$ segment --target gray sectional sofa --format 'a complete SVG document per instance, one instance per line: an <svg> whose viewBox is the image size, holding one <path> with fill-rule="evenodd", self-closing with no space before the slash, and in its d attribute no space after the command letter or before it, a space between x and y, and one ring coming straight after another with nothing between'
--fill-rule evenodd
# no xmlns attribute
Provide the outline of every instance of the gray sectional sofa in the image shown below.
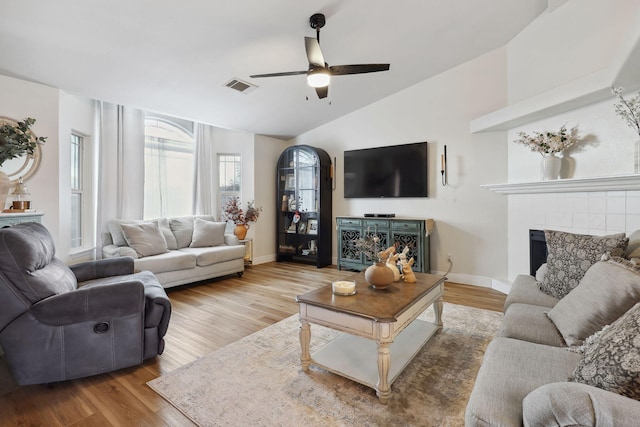
<svg viewBox="0 0 640 427"><path fill-rule="evenodd" d="M640 259L638 234L634 232L630 243L619 236L596 237L545 231L549 253L547 263L538 271L537 279L526 274L517 277L506 300L501 333L488 346L466 409L465 426L631 426L640 424L640 314Z"/></svg>
<svg viewBox="0 0 640 427"><path fill-rule="evenodd" d="M151 220L113 220L108 223L108 232L103 233L103 257L108 258L128 256L134 258L134 264L137 271L147 270L153 272L163 287L167 288L235 273L241 276L244 271L244 260L246 249L233 234L224 234L226 222L216 222L213 216L185 216L187 217L163 218Z"/></svg>

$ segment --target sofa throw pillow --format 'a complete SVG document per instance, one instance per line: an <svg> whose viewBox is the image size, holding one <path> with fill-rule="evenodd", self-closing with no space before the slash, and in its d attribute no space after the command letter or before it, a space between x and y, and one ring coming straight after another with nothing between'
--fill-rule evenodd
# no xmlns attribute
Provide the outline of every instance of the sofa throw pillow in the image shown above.
<svg viewBox="0 0 640 427"><path fill-rule="evenodd" d="M157 223L164 237L167 244L167 249L174 250L178 248L176 239L170 227L169 220L166 218L159 218L152 221Z"/></svg>
<svg viewBox="0 0 640 427"><path fill-rule="evenodd" d="M548 316L562 335L567 345L572 346L581 345L585 339L607 325L612 323L636 304L640 302L640 269L635 263L619 257L613 257L606 261L599 261L589 268L577 287L572 290L563 298L548 312Z"/></svg>
<svg viewBox="0 0 640 427"><path fill-rule="evenodd" d="M540 287L541 291L559 299L565 297L572 289L576 287L589 268L600 259L603 254L608 251L615 256L623 255L629 241L623 233L606 236L597 236L576 234L558 231L545 230L545 236L548 250L547 263L547 270Z"/></svg>
<svg viewBox="0 0 640 427"><path fill-rule="evenodd" d="M194 225L192 241L189 247L195 248L200 247L208 247L221 245L225 243L224 237L224 233L226 226L226 222L216 222L204 220L196 217L194 220Z"/></svg>
<svg viewBox="0 0 640 427"><path fill-rule="evenodd" d="M169 221L170 227L176 239L178 249L183 248L189 247L192 241L193 229L194 218L190 216L186 217L182 217L172 218Z"/></svg>
<svg viewBox="0 0 640 427"><path fill-rule="evenodd" d="M142 222L134 224L123 224L121 225L124 236L129 246L134 249L140 258L168 252L166 241L157 223L153 222Z"/></svg>
<svg viewBox="0 0 640 427"><path fill-rule="evenodd" d="M590 385L622 395L640 401L640 304L637 304L617 320L608 328L602 332L594 344L586 348L582 357L569 380Z"/></svg>
<svg viewBox="0 0 640 427"><path fill-rule="evenodd" d="M133 224L138 223L144 221L138 220L125 220L117 219L109 221L107 226L110 234L111 234L113 244L117 246L128 246L127 242L122 231L121 224Z"/></svg>

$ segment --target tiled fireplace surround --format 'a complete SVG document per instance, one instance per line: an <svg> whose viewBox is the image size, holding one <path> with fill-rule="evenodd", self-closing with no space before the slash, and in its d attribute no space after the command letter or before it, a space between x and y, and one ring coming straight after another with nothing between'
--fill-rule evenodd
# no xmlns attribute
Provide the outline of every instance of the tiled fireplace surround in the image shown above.
<svg viewBox="0 0 640 427"><path fill-rule="evenodd" d="M508 273L510 282L519 274L529 274L529 229L551 229L583 234L602 235L623 232L629 234L640 228L640 174L618 178L614 177L598 178L586 180L560 180L556 183L551 182L535 183L530 188L519 184L505 184L485 187L494 191L505 194L508 198ZM566 186L566 182L579 184Z"/></svg>

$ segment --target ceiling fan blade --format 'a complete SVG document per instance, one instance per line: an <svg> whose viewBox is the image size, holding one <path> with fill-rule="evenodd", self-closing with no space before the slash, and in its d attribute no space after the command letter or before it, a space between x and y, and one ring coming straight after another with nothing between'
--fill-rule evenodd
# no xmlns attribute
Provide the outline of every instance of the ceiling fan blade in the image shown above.
<svg viewBox="0 0 640 427"><path fill-rule="evenodd" d="M315 88L317 94L320 100L321 99L326 98L328 95L328 86L324 86L326 87L321 87Z"/></svg>
<svg viewBox="0 0 640 427"><path fill-rule="evenodd" d="M300 75L307 74L307 73L306 69L305 71L295 71L289 72L271 73L265 74L251 75L248 77L252 78L275 77L283 76L287 76Z"/></svg>
<svg viewBox="0 0 640 427"><path fill-rule="evenodd" d="M309 63L309 64L314 65L321 67L325 67L325 62L323 56L319 43L316 38L309 37L305 37L305 47Z"/></svg>
<svg viewBox="0 0 640 427"><path fill-rule="evenodd" d="M377 72L384 71L388 71L390 67L390 64L360 64L356 65L344 65L330 66L329 70L332 75L340 75L359 74Z"/></svg>

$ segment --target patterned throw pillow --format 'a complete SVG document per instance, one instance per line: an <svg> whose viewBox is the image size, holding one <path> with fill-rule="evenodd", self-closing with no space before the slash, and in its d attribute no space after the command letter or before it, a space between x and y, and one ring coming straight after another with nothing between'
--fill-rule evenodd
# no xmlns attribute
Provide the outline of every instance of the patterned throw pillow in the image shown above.
<svg viewBox="0 0 640 427"><path fill-rule="evenodd" d="M541 291L556 298L561 299L577 286L586 272L594 263L598 261L605 252L610 252L614 256L622 256L627 246L628 240L623 233L606 236L597 236L576 234L558 231L545 230L545 235L548 252L547 261L547 271L540 287Z"/></svg>
<svg viewBox="0 0 640 427"><path fill-rule="evenodd" d="M602 331L594 343L587 347L572 376L569 380L590 385L640 401L640 304L637 304L617 320L608 328Z"/></svg>

